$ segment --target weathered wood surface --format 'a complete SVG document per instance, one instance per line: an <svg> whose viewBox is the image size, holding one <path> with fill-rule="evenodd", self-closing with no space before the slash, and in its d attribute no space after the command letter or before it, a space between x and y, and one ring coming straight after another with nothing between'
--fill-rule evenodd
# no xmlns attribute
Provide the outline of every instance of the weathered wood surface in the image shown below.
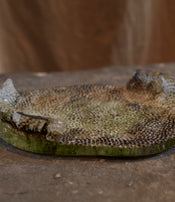
<svg viewBox="0 0 175 202"><path fill-rule="evenodd" d="M175 150L174 148L165 153L153 157L136 159L100 158L70 158L43 156L21 151L10 146L0 141L0 201L51 201L101 201L142 201L174 201L175 195ZM55 85L71 85L81 83L112 83L124 85L131 76L135 69L142 68L154 69L156 71L164 71L175 75L175 64L160 64L148 67L112 67L96 70L75 72L73 73L52 73L48 74L38 73L29 73L0 75L0 84L8 77L11 77L19 90L39 88Z"/></svg>
<svg viewBox="0 0 175 202"><path fill-rule="evenodd" d="M175 39L174 35L175 29L175 22L174 18L175 8L175 2L172 0L116 0L91 0L87 1L77 0L72 1L60 0L52 0L48 1L38 0L29 0L31 1L19 0L15 1L9 0L0 0L0 72L19 71L50 71L100 68L109 65L122 65L147 64L161 62L170 62L175 61Z"/></svg>

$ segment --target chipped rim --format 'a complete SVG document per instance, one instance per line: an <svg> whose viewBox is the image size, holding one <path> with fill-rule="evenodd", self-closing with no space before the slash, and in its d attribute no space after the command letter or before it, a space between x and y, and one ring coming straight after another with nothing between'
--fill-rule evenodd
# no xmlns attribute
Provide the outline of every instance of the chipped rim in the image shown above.
<svg viewBox="0 0 175 202"><path fill-rule="evenodd" d="M171 148L175 145L175 138L170 138L164 142L163 142L159 144L153 144L149 146L142 147L124 148L115 147L107 146L90 146L74 145L72 144L68 145L62 144L58 142L51 142L46 140L44 135L37 134L31 133L31 134L23 132L13 128L12 126L5 122L1 121L0 122L0 138L1 138L9 144L10 144L19 149L34 153L50 155L65 156L98 156L121 157L132 157L147 156L157 154L167 150Z"/></svg>

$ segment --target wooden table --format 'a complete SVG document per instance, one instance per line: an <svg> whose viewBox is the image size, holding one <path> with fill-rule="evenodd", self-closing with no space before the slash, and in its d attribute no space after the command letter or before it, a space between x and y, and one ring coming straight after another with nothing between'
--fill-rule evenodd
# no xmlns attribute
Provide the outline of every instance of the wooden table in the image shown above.
<svg viewBox="0 0 175 202"><path fill-rule="evenodd" d="M52 201L98 201L102 202L117 201L174 201L175 197L175 148L156 156L144 158L134 159L109 158L65 157L56 157L39 155L21 151L11 146L0 140L0 201ZM110 67L102 69L87 71L82 71L70 73L17 73L0 75L0 84L8 77L12 78L17 89L21 90L45 87L56 85L69 85L87 83L103 83L124 85L136 69L141 68L147 68L175 74L175 64L160 64L147 67L140 66L124 67Z"/></svg>

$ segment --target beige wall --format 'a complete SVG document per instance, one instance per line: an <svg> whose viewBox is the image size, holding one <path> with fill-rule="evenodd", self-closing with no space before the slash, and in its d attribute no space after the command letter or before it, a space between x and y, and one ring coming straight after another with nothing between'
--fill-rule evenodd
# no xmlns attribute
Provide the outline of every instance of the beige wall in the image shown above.
<svg viewBox="0 0 175 202"><path fill-rule="evenodd" d="M171 0L90 0L86 1L78 0L69 1L65 0L4 0L0 0L0 73L12 71L64 71L82 69L98 68L110 65L123 65L144 64L175 61L175 1Z"/></svg>

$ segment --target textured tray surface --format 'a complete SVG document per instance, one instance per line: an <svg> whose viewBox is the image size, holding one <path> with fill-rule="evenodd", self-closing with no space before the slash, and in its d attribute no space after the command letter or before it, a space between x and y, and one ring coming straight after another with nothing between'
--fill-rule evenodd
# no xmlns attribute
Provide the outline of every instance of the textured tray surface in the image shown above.
<svg viewBox="0 0 175 202"><path fill-rule="evenodd" d="M10 146L1 141L0 144L0 164L1 170L0 179L1 183L0 190L0 201L7 201L13 200L18 201L39 201L54 201L58 199L62 201L115 201L116 199L120 201L149 201L173 201L175 197L175 170L175 158L174 149L157 156L144 159L131 160L112 158L67 158L42 156L21 151ZM67 85L87 83L105 83L119 85L124 85L137 67L113 68L102 69L97 71L68 73L38 74L29 73L5 75L1 75L0 79L2 84L10 75L19 90L24 90L61 85ZM155 65L155 70L162 71L172 74L175 74L174 64L166 65Z"/></svg>

